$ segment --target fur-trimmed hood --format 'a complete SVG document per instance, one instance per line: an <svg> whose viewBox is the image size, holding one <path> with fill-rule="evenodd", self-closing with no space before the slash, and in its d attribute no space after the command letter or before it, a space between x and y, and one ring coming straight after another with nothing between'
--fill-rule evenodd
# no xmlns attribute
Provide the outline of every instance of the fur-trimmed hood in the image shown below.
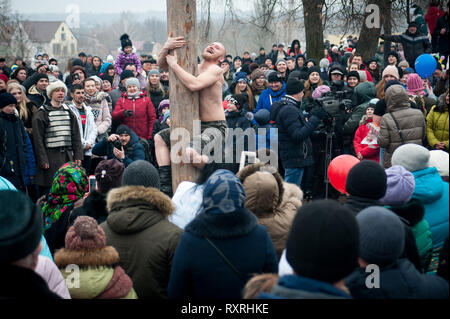
<svg viewBox="0 0 450 319"><path fill-rule="evenodd" d="M89 250L85 249L81 250L71 250L64 248L57 251L54 256L54 260L56 265L60 268L64 267L71 264L75 264L79 266L91 267L100 266L110 266L117 264L119 261L119 255L115 248L111 246L106 246L101 249Z"/></svg>
<svg viewBox="0 0 450 319"><path fill-rule="evenodd" d="M132 233L141 231L161 221L174 212L175 208L168 196L164 194L156 188L147 188L143 186L124 186L119 188L113 189L107 194L107 209L109 213L107 222L111 229L118 233Z"/></svg>

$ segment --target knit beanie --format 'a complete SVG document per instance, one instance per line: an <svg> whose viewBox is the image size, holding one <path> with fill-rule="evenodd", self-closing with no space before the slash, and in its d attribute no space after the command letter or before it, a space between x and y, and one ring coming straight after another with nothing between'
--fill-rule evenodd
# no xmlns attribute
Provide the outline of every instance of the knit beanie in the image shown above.
<svg viewBox="0 0 450 319"><path fill-rule="evenodd" d="M63 81L58 80L54 82L53 82L47 86L46 91L47 95L51 100L51 95L54 90L58 89L63 88L65 92L66 95L67 93L67 88Z"/></svg>
<svg viewBox="0 0 450 319"><path fill-rule="evenodd" d="M116 130L116 134L119 135L125 134L130 135L131 135L131 129L127 126L123 124L122 124L118 126Z"/></svg>
<svg viewBox="0 0 450 319"><path fill-rule="evenodd" d="M446 152L442 150L431 150L430 153L429 166L432 167L436 167L440 176L443 177L448 177L449 175L449 153Z"/></svg>
<svg viewBox="0 0 450 319"><path fill-rule="evenodd" d="M349 275L357 266L359 239L358 226L354 214L347 208L341 205L337 201L331 200L318 200L304 205L299 209L293 221L286 244L286 256L287 260L294 270L297 275L330 283L334 283L339 281Z"/></svg>
<svg viewBox="0 0 450 319"><path fill-rule="evenodd" d="M81 59L77 58L73 59L72 63L72 67L77 66L85 67L84 66L83 61Z"/></svg>
<svg viewBox="0 0 450 319"><path fill-rule="evenodd" d="M223 169L219 169L212 174L204 184L203 197L203 212L207 214L225 214L232 213L244 208L246 196L243 186L239 178L230 171Z"/></svg>
<svg viewBox="0 0 450 319"><path fill-rule="evenodd" d="M413 172L425 169L429 166L430 155L430 151L426 148L420 145L411 143L402 145L395 150L392 156L391 165L400 165L409 171Z"/></svg>
<svg viewBox="0 0 450 319"><path fill-rule="evenodd" d="M415 179L412 173L408 171L403 167L398 165L396 165L389 168L385 170L387 177L387 188L386 193L384 197L379 200L384 205L392 205L390 206L404 205L410 200L415 188Z"/></svg>
<svg viewBox="0 0 450 319"><path fill-rule="evenodd" d="M0 195L0 264L6 264L17 261L31 254L37 247L41 240L43 226L42 213L40 208L35 205L27 195L21 192L10 190L1 190Z"/></svg>
<svg viewBox="0 0 450 319"><path fill-rule="evenodd" d="M319 65L320 68L328 68L330 63L328 59L324 58L320 60Z"/></svg>
<svg viewBox="0 0 450 319"><path fill-rule="evenodd" d="M97 166L95 170L95 175L98 188L100 193L106 194L110 189L120 187L122 183L122 178L124 170L125 169L124 164L115 159L107 159L109 160L104 160L100 162Z"/></svg>
<svg viewBox="0 0 450 319"><path fill-rule="evenodd" d="M263 76L265 76L265 72L262 70L258 68L259 69L255 69L251 74L251 80L254 81L260 77Z"/></svg>
<svg viewBox="0 0 450 319"><path fill-rule="evenodd" d="M121 81L128 78L132 78L134 77L134 73L130 70L123 70L123 71L120 76L120 81Z"/></svg>
<svg viewBox="0 0 450 319"><path fill-rule="evenodd" d="M148 75L146 76L150 77L150 76L155 74L159 76L160 76L160 73L158 69L151 69L148 73Z"/></svg>
<svg viewBox="0 0 450 319"><path fill-rule="evenodd" d="M358 82L360 82L360 76L358 71L352 71L347 74L347 79L351 78L349 77L354 77L358 79Z"/></svg>
<svg viewBox="0 0 450 319"><path fill-rule="evenodd" d="M106 239L105 234L102 228L100 227L95 219L89 216L78 216L73 224L69 229L66 234L65 239L65 248L69 250L97 250L102 248L106 246Z"/></svg>
<svg viewBox="0 0 450 319"><path fill-rule="evenodd" d="M0 109L2 109L7 106L13 104L13 105L17 105L17 101L15 97L12 94L4 92L6 93L0 93Z"/></svg>
<svg viewBox="0 0 450 319"><path fill-rule="evenodd" d="M387 75L391 75L397 79L398 81L399 79L399 73L397 67L389 65L383 70L382 74L382 78L383 78Z"/></svg>
<svg viewBox="0 0 450 319"><path fill-rule="evenodd" d="M125 88L126 86L127 90L130 85L135 85L139 90L140 88L140 83L138 79L134 77L130 78L128 78L125 83Z"/></svg>
<svg viewBox="0 0 450 319"><path fill-rule="evenodd" d="M3 74L0 74L0 80L2 80L6 83L10 80L8 78L5 74L1 73Z"/></svg>
<svg viewBox="0 0 450 319"><path fill-rule="evenodd" d="M170 108L170 103L169 99L165 99L161 101L158 107L158 111L160 112L165 108Z"/></svg>
<svg viewBox="0 0 450 319"><path fill-rule="evenodd" d="M304 86L302 82L301 81L294 78L289 78L286 84L286 94L290 95L294 95L304 90Z"/></svg>
<svg viewBox="0 0 450 319"><path fill-rule="evenodd" d="M285 62L283 63L287 64L286 60L282 58L280 58L276 61L275 66L277 67L280 62Z"/></svg>
<svg viewBox="0 0 450 319"><path fill-rule="evenodd" d="M308 69L308 78L309 80L309 76L314 72L316 72L320 74L320 68L318 66L314 66Z"/></svg>
<svg viewBox="0 0 450 319"><path fill-rule="evenodd" d="M408 68L410 67L408 62L406 60L402 60L404 61L401 61L398 65L399 68L403 67Z"/></svg>
<svg viewBox="0 0 450 319"><path fill-rule="evenodd" d="M233 83L237 83L242 80L246 82L248 85L247 73L243 72L237 72L235 75L234 80L233 78Z"/></svg>
<svg viewBox="0 0 450 319"><path fill-rule="evenodd" d="M110 82L111 86L113 83L113 78L110 76L106 74L104 74L100 76L100 79L102 79L102 81L106 81Z"/></svg>
<svg viewBox="0 0 450 319"><path fill-rule="evenodd" d="M160 187L160 182L158 170L150 163L144 160L136 160L126 167L123 175L122 186L129 185L134 185L138 186L151 187L159 189Z"/></svg>
<svg viewBox="0 0 450 319"><path fill-rule="evenodd" d="M408 95L416 95L418 94L425 95L424 87L423 82L419 75L415 73L413 73L408 75L407 82L407 91Z"/></svg>
<svg viewBox="0 0 450 319"><path fill-rule="evenodd" d="M322 95L330 91L331 90L329 86L325 85L320 85L313 91L312 96L315 99L322 97Z"/></svg>
<svg viewBox="0 0 450 319"><path fill-rule="evenodd" d="M376 103L374 111L374 115L379 116L383 116L386 112L386 103L385 99L381 99Z"/></svg>
<svg viewBox="0 0 450 319"><path fill-rule="evenodd" d="M281 74L275 71L272 72L271 71L268 77L268 81L269 83L276 82L283 82L283 78Z"/></svg>
<svg viewBox="0 0 450 319"><path fill-rule="evenodd" d="M359 228L360 239L359 242L359 257L369 264L375 264L381 267L386 266L393 263L400 257L404 250L405 240L405 226L397 215L391 211L381 206L372 206L361 211L356 217Z"/></svg>
<svg viewBox="0 0 450 319"><path fill-rule="evenodd" d="M387 186L387 177L385 171L381 165L374 161L368 160L363 160L351 168L347 176L345 189L349 195L357 196L363 198L368 198L377 200L381 198L385 195Z"/></svg>
<svg viewBox="0 0 450 319"><path fill-rule="evenodd" d="M120 38L122 49L123 50L126 48L124 47L131 46L132 48L132 43L127 34L123 34Z"/></svg>

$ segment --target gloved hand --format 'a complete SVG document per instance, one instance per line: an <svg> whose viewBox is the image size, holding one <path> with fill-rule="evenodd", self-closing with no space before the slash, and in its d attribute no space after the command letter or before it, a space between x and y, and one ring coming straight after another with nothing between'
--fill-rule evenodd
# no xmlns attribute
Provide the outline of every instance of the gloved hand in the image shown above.
<svg viewBox="0 0 450 319"><path fill-rule="evenodd" d="M311 111L311 116L315 116L322 120L328 116L328 114L326 110L321 106L315 106Z"/></svg>
<svg viewBox="0 0 450 319"><path fill-rule="evenodd" d="M134 113L130 110L125 110L124 113L125 116L128 117L132 116L133 114Z"/></svg>

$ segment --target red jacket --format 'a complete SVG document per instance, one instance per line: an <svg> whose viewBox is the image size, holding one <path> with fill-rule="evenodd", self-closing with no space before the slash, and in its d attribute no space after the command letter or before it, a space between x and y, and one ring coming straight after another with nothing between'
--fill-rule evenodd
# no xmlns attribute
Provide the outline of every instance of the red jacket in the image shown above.
<svg viewBox="0 0 450 319"><path fill-rule="evenodd" d="M150 98L145 95L142 91L137 98L130 98L125 91L117 102L114 110L112 114L113 119L129 127L141 138L149 140L152 138L152 131L156 116L155 110ZM127 118L124 113L125 110L131 110L134 114Z"/></svg>
<svg viewBox="0 0 450 319"><path fill-rule="evenodd" d="M379 157L380 149L374 136L375 123L372 122L372 119L367 119L365 124L359 126L355 134L353 143L354 145L355 152L358 156L359 151L365 160L371 160L375 161L379 164Z"/></svg>
<svg viewBox="0 0 450 319"><path fill-rule="evenodd" d="M425 15L425 20L428 26L430 33L432 34L434 30L438 19L445 14L445 11L441 11L438 7L432 6L434 7L430 7Z"/></svg>

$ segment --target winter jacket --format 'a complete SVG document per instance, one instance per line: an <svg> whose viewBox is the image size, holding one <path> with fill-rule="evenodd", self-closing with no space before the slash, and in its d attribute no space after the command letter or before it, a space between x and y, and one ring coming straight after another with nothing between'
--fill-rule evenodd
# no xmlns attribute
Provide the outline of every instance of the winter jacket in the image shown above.
<svg viewBox="0 0 450 319"><path fill-rule="evenodd" d="M129 97L127 93L123 93L121 98L116 103L112 116L114 120L118 121L122 124L124 124L131 128L139 137L147 140L151 140L152 136L153 125L156 118L156 114L155 109L150 99L142 92L136 97L138 98ZM124 113L125 110L131 110L134 114L126 118Z"/></svg>
<svg viewBox="0 0 450 319"><path fill-rule="evenodd" d="M356 299L435 299L448 298L449 294L448 282L437 276L422 274L416 269L412 263L405 259L399 259L394 264L380 269L379 288L375 288L371 289L367 287L366 282L368 274L363 268L359 268L346 278L345 283L346 287L350 290L351 295Z"/></svg>
<svg viewBox="0 0 450 319"><path fill-rule="evenodd" d="M422 272L426 272L430 263L432 252L432 235L430 229L430 225L424 217L425 213L425 209L422 203L416 199L413 199L406 204L399 206L386 207L407 221L413 232L418 252L420 259Z"/></svg>
<svg viewBox="0 0 450 319"><path fill-rule="evenodd" d="M366 108L370 100L376 97L376 89L374 84L370 82L363 82L355 87L354 92L354 97L356 101L357 106L352 110L350 117L345 123L343 128L344 134L349 135L353 137L363 116L366 114Z"/></svg>
<svg viewBox="0 0 450 319"><path fill-rule="evenodd" d="M125 154L125 158L122 160L116 158L113 151L114 147L112 143L108 141L106 137L94 146L91 154L98 156L107 156L108 159L115 159L123 162L126 167L134 161L139 160L145 160L145 150L143 146L139 141L139 137L132 130L130 133L130 140L127 145L123 147Z"/></svg>
<svg viewBox="0 0 450 319"><path fill-rule="evenodd" d="M154 107L156 113L158 113L157 116L157 117L161 116L158 111L160 102L166 98L168 98L168 93L159 88L155 89L153 89L149 92L147 92L149 96Z"/></svg>
<svg viewBox="0 0 450 319"><path fill-rule="evenodd" d="M285 183L282 178L278 173L268 174L261 172L261 168L265 165L259 164L249 165L237 173L237 177L239 177L244 187L246 194L246 202L245 207L249 209L258 219L258 223L266 227L276 251L278 260L285 248L287 237L293 220L298 210L302 205L301 201L303 194L299 187L293 184Z"/></svg>
<svg viewBox="0 0 450 319"><path fill-rule="evenodd" d="M36 105L37 109L38 108L49 103L51 101L50 100L47 96L46 92L40 92L36 87L36 85L32 85L28 91L27 94L27 98Z"/></svg>
<svg viewBox="0 0 450 319"><path fill-rule="evenodd" d="M373 122L372 118L368 118L364 115L355 134L353 142L355 153L357 156L360 152L364 160L371 160L375 161L379 164L379 159L380 149L377 143L377 137L379 133L379 126Z"/></svg>
<svg viewBox="0 0 450 319"><path fill-rule="evenodd" d="M108 98L108 94L104 92L97 91L93 96L85 95L86 97L85 104L90 106L93 115L95 119L95 123L97 127L97 136L101 139L111 126L112 122L107 99Z"/></svg>
<svg viewBox="0 0 450 319"><path fill-rule="evenodd" d="M115 70L116 74L120 76L123 71L125 68L126 64L131 63L135 65L137 73L141 73L142 67L141 61L140 60L138 56L134 53L128 54L123 53L125 52L121 52L117 57L115 63Z"/></svg>
<svg viewBox="0 0 450 319"><path fill-rule="evenodd" d="M133 283L129 276L124 272L123 268L117 265L119 261L119 255L114 247L110 246L94 249L89 249L73 250L64 248L56 252L54 258L65 280L69 280L73 275L73 271L70 266L76 264L79 268L79 285L68 286L72 299L137 299L137 295L133 288Z"/></svg>
<svg viewBox="0 0 450 319"><path fill-rule="evenodd" d="M38 274L44 279L48 286L50 290L64 299L71 299L71 297L65 281L61 273L58 268L52 260L45 256L39 255L38 258L38 262L35 271Z"/></svg>
<svg viewBox="0 0 450 319"><path fill-rule="evenodd" d="M398 43L402 43L404 51L405 57L410 66L413 66L417 57L425 53L431 53L431 44L428 38L429 36L422 34L418 29L414 35L410 34L407 29L403 34L399 35L382 35L381 38L387 41L390 41Z"/></svg>
<svg viewBox="0 0 450 319"><path fill-rule="evenodd" d="M36 162L33 147L29 136L25 131L26 137L26 155L25 153L26 159L26 163L24 181L26 186L28 186L34 183L34 180L30 178L36 176Z"/></svg>
<svg viewBox="0 0 450 319"><path fill-rule="evenodd" d="M399 85L394 85L389 88L386 93L386 114L383 115L380 125L380 132L377 140L378 142L378 146L384 148L385 152L383 158L383 167L388 169L391 165L391 159L392 155L397 148L403 144L410 143L421 145L423 144L423 140L426 135L426 130L425 117L421 111L410 107L410 102L407 94L403 87ZM394 116L402 132L404 140L403 142L402 140L394 120L390 114Z"/></svg>
<svg viewBox="0 0 450 319"><path fill-rule="evenodd" d="M173 212L174 208L169 198L158 190L154 188L146 188L142 186L125 186L120 188L112 189L107 196L107 207L109 214L106 221L100 225L104 229L108 245L115 247L120 256L119 264L131 278L134 284L134 288L139 298L167 298L167 288L174 255L182 230L168 221L166 217Z"/></svg>
<svg viewBox="0 0 450 319"><path fill-rule="evenodd" d="M72 213L69 219L69 224L72 225L76 218L80 216L89 216L95 219L99 225L100 224L103 223L106 219L108 215L108 212L106 208L106 195L98 192L94 190L84 199L81 206L73 209Z"/></svg>
<svg viewBox="0 0 450 319"><path fill-rule="evenodd" d="M0 272L3 276L1 285L0 286L0 299L34 300L41 299L61 299L61 297L50 290L47 284L43 278L33 270L9 264L0 264Z"/></svg>
<svg viewBox="0 0 450 319"><path fill-rule="evenodd" d="M1 111L0 112L0 175L9 180L17 189L24 190L25 188L25 177L27 161L27 134L23 125L23 123L16 114L7 114Z"/></svg>
<svg viewBox="0 0 450 319"><path fill-rule="evenodd" d="M433 107L426 117L427 129L427 137L428 143L433 149L437 143L441 142L445 142L445 149L448 153L449 149L449 114L448 105L446 105L445 99L446 95L444 94L439 97L438 105Z"/></svg>
<svg viewBox="0 0 450 319"><path fill-rule="evenodd" d="M283 85L281 89L275 92L270 87L267 89L262 91L255 109L253 112L255 114L261 109L266 109L271 112L271 105L275 102L281 100L282 97L285 96L286 92L285 87L286 89L286 86L284 82ZM257 122L253 122L254 125Z"/></svg>
<svg viewBox="0 0 450 319"><path fill-rule="evenodd" d="M242 208L241 210L226 214L209 214L202 212L190 223L186 227L176 250L168 288L170 299L183 299L187 298L198 299L212 298L217 299L242 299L241 293L247 280L255 273L277 273L277 260L275 250L265 227L257 225L257 219L249 210ZM214 247L205 238L209 238L213 243L239 272L245 279L241 279L222 258Z"/></svg>
<svg viewBox="0 0 450 319"><path fill-rule="evenodd" d="M435 167L430 167L423 170L412 172L415 178L415 188L412 197L421 201L425 208L425 218L429 223L432 235L433 249L441 248L446 238L449 236L449 184L443 181Z"/></svg>
<svg viewBox="0 0 450 319"><path fill-rule="evenodd" d="M437 40L436 48L440 55L448 55L449 53L449 16L446 12L446 14L442 16L437 20L435 28L433 33L433 37L435 37L439 40ZM442 29L445 29L446 31L444 35L440 34L440 33Z"/></svg>
<svg viewBox="0 0 450 319"><path fill-rule="evenodd" d="M85 125L83 130L83 128L81 116L78 109L73 102L67 106L69 107L75 115L78 121L78 125L80 132L81 139L83 151L88 143L92 148L84 152L85 156L92 156L92 149L95 145L96 140L97 136L97 127L95 121L95 119L90 107L83 103L83 107L85 112Z"/></svg>
<svg viewBox="0 0 450 319"><path fill-rule="evenodd" d="M291 97L285 97L280 101L273 105L271 112L271 120L275 122L276 128L278 128L279 154L282 164L284 168L299 168L309 166L313 164L312 147L310 137L313 132L322 121L314 115L307 122L300 109L300 103Z"/></svg>
<svg viewBox="0 0 450 319"><path fill-rule="evenodd" d="M425 15L425 20L428 26L429 31L432 35L433 34L436 24L438 20L441 16L445 14L445 11L441 11L437 6L430 6L427 11Z"/></svg>
<svg viewBox="0 0 450 319"><path fill-rule="evenodd" d="M286 275L281 277L270 293L261 293L258 299L351 299L352 297L345 292L333 286L332 284L300 276L293 274L295 275Z"/></svg>
<svg viewBox="0 0 450 319"><path fill-rule="evenodd" d="M355 215L355 216L360 212L366 208L373 206L381 206L379 200L361 197L352 195L348 195L345 203L344 206L351 210Z"/></svg>

